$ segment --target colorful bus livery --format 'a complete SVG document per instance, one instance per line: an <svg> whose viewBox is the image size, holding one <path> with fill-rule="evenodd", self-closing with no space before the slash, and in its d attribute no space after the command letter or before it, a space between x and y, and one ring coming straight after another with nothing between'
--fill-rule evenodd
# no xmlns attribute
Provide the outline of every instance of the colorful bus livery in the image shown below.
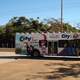
<svg viewBox="0 0 80 80"><path fill-rule="evenodd" d="M44 55L51 56L80 56L80 33L16 33L16 51L20 54L24 54L34 56L46 56ZM32 46L32 50L31 48L32 51L29 52L27 48L31 47L29 46Z"/></svg>

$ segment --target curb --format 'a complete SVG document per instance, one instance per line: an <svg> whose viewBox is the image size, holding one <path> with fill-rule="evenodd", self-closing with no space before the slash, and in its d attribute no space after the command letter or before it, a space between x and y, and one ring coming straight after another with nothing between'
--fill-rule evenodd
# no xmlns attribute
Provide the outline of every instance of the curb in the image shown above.
<svg viewBox="0 0 80 80"><path fill-rule="evenodd" d="M38 57L33 57L25 55L19 55L21 56L18 55L16 56L0 56L0 59L30 59L43 60L65 60L65 61L69 60L67 61L72 60L72 61L76 60L74 61L79 60L80 62L80 55L79 57L75 56L77 57L69 56L50 56Z"/></svg>

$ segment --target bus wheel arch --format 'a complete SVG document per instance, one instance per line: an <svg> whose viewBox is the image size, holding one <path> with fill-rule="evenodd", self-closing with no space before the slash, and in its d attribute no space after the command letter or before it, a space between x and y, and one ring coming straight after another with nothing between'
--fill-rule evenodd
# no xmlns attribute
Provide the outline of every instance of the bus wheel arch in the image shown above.
<svg viewBox="0 0 80 80"><path fill-rule="evenodd" d="M33 56L36 57L40 57L41 55L40 56L40 51L38 49L34 49L33 52Z"/></svg>

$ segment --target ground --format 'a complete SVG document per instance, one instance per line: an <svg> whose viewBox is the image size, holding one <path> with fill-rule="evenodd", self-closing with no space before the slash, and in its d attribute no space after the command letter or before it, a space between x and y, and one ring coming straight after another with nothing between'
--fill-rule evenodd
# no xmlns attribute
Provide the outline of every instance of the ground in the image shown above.
<svg viewBox="0 0 80 80"><path fill-rule="evenodd" d="M63 60L48 60L32 59L17 59L10 62L2 63L0 65L0 80L80 80L80 61L73 61L69 60L71 61L67 60L69 61Z"/></svg>

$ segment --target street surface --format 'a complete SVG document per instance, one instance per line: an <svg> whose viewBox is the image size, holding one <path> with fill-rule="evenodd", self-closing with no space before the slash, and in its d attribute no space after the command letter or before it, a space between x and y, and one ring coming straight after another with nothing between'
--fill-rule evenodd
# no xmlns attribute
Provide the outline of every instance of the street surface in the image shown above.
<svg viewBox="0 0 80 80"><path fill-rule="evenodd" d="M80 80L80 61L70 61L72 60L68 61L70 60L66 61L67 60L63 61L65 60L46 60L42 59L44 60L36 59L14 59L12 60L4 59L2 64L0 60L0 80Z"/></svg>

